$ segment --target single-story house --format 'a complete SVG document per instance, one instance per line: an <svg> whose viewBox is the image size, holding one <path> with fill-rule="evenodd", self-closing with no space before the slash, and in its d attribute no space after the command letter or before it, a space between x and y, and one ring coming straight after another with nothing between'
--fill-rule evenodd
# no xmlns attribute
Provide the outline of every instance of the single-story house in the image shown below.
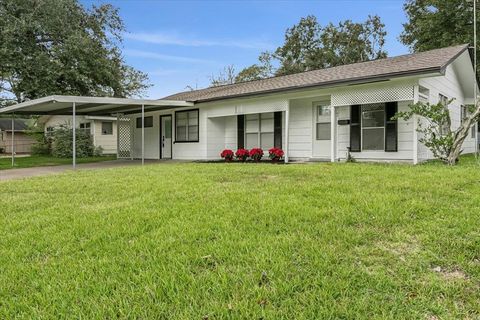
<svg viewBox="0 0 480 320"><path fill-rule="evenodd" d="M35 138L28 134L28 125L29 119L14 119L13 130L12 129L12 120L8 118L0 118L0 154L3 153L7 154L12 153L12 141L14 146L13 151L18 154L30 154L32 145L36 143ZM13 140L12 140L12 131L14 135Z"/></svg>
<svg viewBox="0 0 480 320"><path fill-rule="evenodd" d="M417 131L418 119L396 121L391 118L397 111L408 111L409 105L420 101L433 103L453 101L449 104L453 127L457 128L466 112L466 105L474 104L475 88L478 89L471 53L467 44L418 53L258 80L179 93L157 100L56 96L45 97L2 109L0 113L55 115L72 115L107 116L116 116L118 129L117 152L119 158L210 160L218 159L222 149L231 149L260 147L265 150L275 146L285 150L285 161L340 161L346 159L348 148L356 160L373 161L401 161L416 163L433 158L432 154L420 141L420 135ZM477 124L463 145L463 153L474 153L477 148Z"/></svg>
<svg viewBox="0 0 480 320"><path fill-rule="evenodd" d="M79 129L85 130L91 134L93 141L94 147L101 147L103 151L103 154L117 154L117 136L116 117L108 116L94 116L84 115L76 117L76 127ZM72 123L72 120L70 116L58 115L54 115L50 116L46 115L39 118L38 122L44 129L45 133L50 132L61 126L71 127Z"/></svg>

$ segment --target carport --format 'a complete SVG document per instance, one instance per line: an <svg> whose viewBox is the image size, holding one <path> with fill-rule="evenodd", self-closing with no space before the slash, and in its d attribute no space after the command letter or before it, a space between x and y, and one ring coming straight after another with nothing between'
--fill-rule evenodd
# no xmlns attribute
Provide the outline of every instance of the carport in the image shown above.
<svg viewBox="0 0 480 320"><path fill-rule="evenodd" d="M14 145L14 120L17 115L27 116L36 115L63 115L72 116L72 167L76 168L76 116L80 115L99 116L117 116L117 158L126 158L128 154L121 154L122 136L124 141L131 143L129 134L130 126L129 119L124 116L131 114L141 114L141 154L142 166L145 161L145 128L144 124L145 112L176 108L189 107L193 106L193 102L169 100L155 100L102 97L71 96L55 95L28 101L0 109L0 114L6 114L11 115L12 125L12 145ZM12 147L11 158L13 167L15 163L15 151ZM124 135L119 131L124 129ZM132 157L130 150L128 157ZM127 125L120 125L125 122Z"/></svg>

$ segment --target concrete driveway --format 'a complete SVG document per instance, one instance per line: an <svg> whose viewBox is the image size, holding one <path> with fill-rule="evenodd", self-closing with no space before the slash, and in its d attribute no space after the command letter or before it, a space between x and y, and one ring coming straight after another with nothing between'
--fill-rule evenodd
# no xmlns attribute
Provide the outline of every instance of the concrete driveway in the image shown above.
<svg viewBox="0 0 480 320"><path fill-rule="evenodd" d="M60 165L58 166L50 166L26 168L0 170L0 181L19 179L38 176L42 176L61 173L72 170L72 165ZM78 164L76 170L88 170L109 168L129 166L137 166L141 165L141 160L114 160L112 161L105 161L92 163ZM175 160L145 160L145 164L163 163L168 162L172 162Z"/></svg>

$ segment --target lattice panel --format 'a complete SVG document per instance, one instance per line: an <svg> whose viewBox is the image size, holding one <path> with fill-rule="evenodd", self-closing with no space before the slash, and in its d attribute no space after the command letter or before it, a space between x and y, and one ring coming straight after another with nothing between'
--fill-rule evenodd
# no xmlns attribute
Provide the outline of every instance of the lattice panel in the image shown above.
<svg viewBox="0 0 480 320"><path fill-rule="evenodd" d="M118 158L132 158L132 144L133 136L132 127L130 123L130 118L119 118L117 122L118 138L118 144L117 146Z"/></svg>
<svg viewBox="0 0 480 320"><path fill-rule="evenodd" d="M413 100L414 94L414 87L411 85L400 85L402 86L386 87L352 88L333 93L331 97L332 106L341 106L359 104L379 103L384 102L404 101Z"/></svg>

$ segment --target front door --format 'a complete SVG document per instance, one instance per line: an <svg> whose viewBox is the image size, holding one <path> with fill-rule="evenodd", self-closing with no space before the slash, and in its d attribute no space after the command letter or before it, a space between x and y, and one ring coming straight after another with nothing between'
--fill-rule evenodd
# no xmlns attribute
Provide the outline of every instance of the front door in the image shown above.
<svg viewBox="0 0 480 320"><path fill-rule="evenodd" d="M314 158L325 159L329 159L331 152L331 132L330 101L320 101L313 103L313 146L312 154Z"/></svg>
<svg viewBox="0 0 480 320"><path fill-rule="evenodd" d="M172 159L172 115L165 115L160 117L160 159Z"/></svg>

